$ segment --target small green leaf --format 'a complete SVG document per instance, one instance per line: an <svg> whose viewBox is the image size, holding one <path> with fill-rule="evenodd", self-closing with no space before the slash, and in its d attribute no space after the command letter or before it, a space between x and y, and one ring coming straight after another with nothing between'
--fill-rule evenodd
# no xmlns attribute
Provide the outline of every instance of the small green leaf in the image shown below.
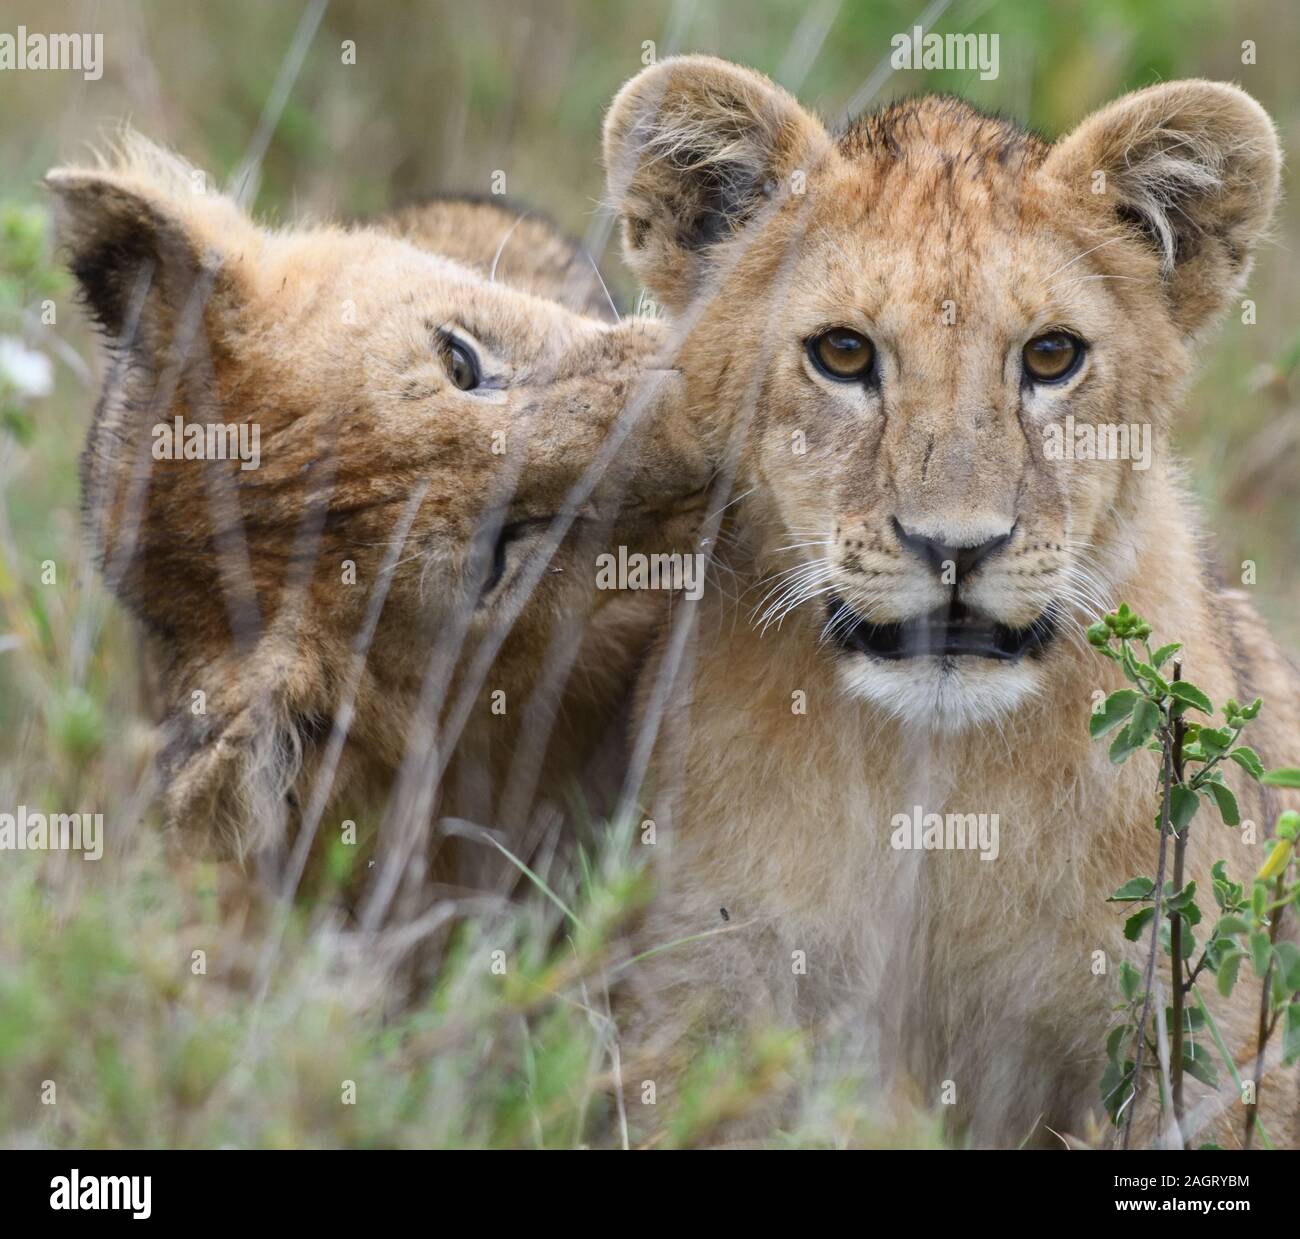
<svg viewBox="0 0 1300 1239"><path fill-rule="evenodd" d="M1143 929L1154 917L1154 906L1148 906L1141 909L1126 920L1123 933L1126 939L1130 941L1137 941L1141 934Z"/></svg>
<svg viewBox="0 0 1300 1239"><path fill-rule="evenodd" d="M1183 1069L1185 1073L1212 1088L1218 1088L1218 1077L1213 1061L1206 1049L1196 1052L1199 1047L1187 1046L1183 1058Z"/></svg>
<svg viewBox="0 0 1300 1239"><path fill-rule="evenodd" d="M1223 755L1232 743L1232 733L1225 729L1202 727L1198 733L1197 742L1208 759Z"/></svg>
<svg viewBox="0 0 1300 1239"><path fill-rule="evenodd" d="M1275 962L1275 969L1281 980L1282 987L1288 994L1300 992L1300 947L1290 942L1277 942L1273 947Z"/></svg>
<svg viewBox="0 0 1300 1239"><path fill-rule="evenodd" d="M1141 981L1141 975L1136 967L1128 961L1122 961L1119 978L1122 993L1127 1001L1132 1002L1138 992Z"/></svg>
<svg viewBox="0 0 1300 1239"><path fill-rule="evenodd" d="M1192 789L1182 784L1176 784L1170 790L1170 820L1176 832L1181 834L1193 819L1199 806L1199 799Z"/></svg>
<svg viewBox="0 0 1300 1239"><path fill-rule="evenodd" d="M1108 1036L1106 1044L1106 1050L1108 1061L1118 1069L1119 1065L1119 1056L1120 1050L1127 1037L1132 1036L1132 1025L1120 1025L1113 1029Z"/></svg>
<svg viewBox="0 0 1300 1239"><path fill-rule="evenodd" d="M1250 934L1249 943L1252 958L1252 962L1256 975L1261 978L1265 975L1271 955L1271 944L1268 933L1263 930L1256 930Z"/></svg>
<svg viewBox="0 0 1300 1239"><path fill-rule="evenodd" d="M1127 902L1141 900L1150 898L1155 888L1155 884L1152 879L1144 877L1136 877L1128 880L1109 897L1107 902Z"/></svg>
<svg viewBox="0 0 1300 1239"><path fill-rule="evenodd" d="M1182 911L1190 906L1194 906L1194 900L1196 889L1196 883L1193 879L1180 892L1173 892L1171 883L1166 884L1167 899L1165 906L1168 911Z"/></svg>
<svg viewBox="0 0 1300 1239"><path fill-rule="evenodd" d="M1160 647L1155 651L1152 657L1153 665L1158 669L1175 653L1182 648L1182 644L1175 642Z"/></svg>
<svg viewBox="0 0 1300 1239"><path fill-rule="evenodd" d="M1169 686L1169 694L1177 700L1206 714L1213 715L1213 706L1211 700L1204 692L1191 682L1186 680L1173 681Z"/></svg>
<svg viewBox="0 0 1300 1239"><path fill-rule="evenodd" d="M1292 1003L1287 1006L1284 1021L1282 1051L1284 1064L1288 1065L1300 1058L1300 1003Z"/></svg>
<svg viewBox="0 0 1300 1239"><path fill-rule="evenodd" d="M1134 668L1138 676L1150 686L1157 696L1163 697L1168 694L1170 685L1151 665L1135 659Z"/></svg>
<svg viewBox="0 0 1300 1239"><path fill-rule="evenodd" d="M1227 786L1219 782L1211 781L1204 784L1204 789L1215 801L1223 821L1227 826L1235 826L1239 824L1240 818L1238 804L1234 794Z"/></svg>
<svg viewBox="0 0 1300 1239"><path fill-rule="evenodd" d="M1161 710L1149 699L1142 697L1133 706L1131 719L1128 728L1130 746L1137 747L1145 743L1154 733L1161 720Z"/></svg>
<svg viewBox="0 0 1300 1239"><path fill-rule="evenodd" d="M1289 788L1300 789L1300 768L1294 767L1284 767L1268 771L1261 777L1261 782L1268 785Z"/></svg>
<svg viewBox="0 0 1300 1239"><path fill-rule="evenodd" d="M1243 952L1238 951L1225 956L1219 966L1216 976L1216 983L1220 995L1226 998L1230 996L1238 976L1241 960L1245 957Z"/></svg>
<svg viewBox="0 0 1300 1239"><path fill-rule="evenodd" d="M1128 717L1138 699L1138 694L1132 689L1122 689L1110 694L1105 700L1102 709L1093 713L1089 720L1089 730L1091 738L1097 738L1121 723Z"/></svg>
<svg viewBox="0 0 1300 1239"><path fill-rule="evenodd" d="M1248 746L1242 745L1231 750L1228 757L1257 779L1263 775L1264 769L1261 760L1256 752Z"/></svg>
<svg viewBox="0 0 1300 1239"><path fill-rule="evenodd" d="M1214 933L1221 937L1227 937L1240 933L1247 933L1251 930L1249 925L1243 918L1233 915L1225 915L1217 922Z"/></svg>
<svg viewBox="0 0 1300 1239"><path fill-rule="evenodd" d="M1231 884L1226 873L1226 862L1220 859L1212 866L1213 892L1216 903L1220 909L1225 909L1228 902L1228 897L1231 891Z"/></svg>
<svg viewBox="0 0 1300 1239"><path fill-rule="evenodd" d="M1141 748L1141 744L1134 745L1131 741L1128 728L1124 727L1118 732L1109 750L1109 759L1112 764L1120 765L1136 751Z"/></svg>

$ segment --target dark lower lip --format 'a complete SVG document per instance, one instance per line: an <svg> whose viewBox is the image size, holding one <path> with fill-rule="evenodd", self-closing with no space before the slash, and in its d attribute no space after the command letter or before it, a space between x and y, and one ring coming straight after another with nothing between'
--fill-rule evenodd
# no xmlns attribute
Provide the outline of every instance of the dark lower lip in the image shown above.
<svg viewBox="0 0 1300 1239"><path fill-rule="evenodd" d="M833 639L843 649L881 659L896 660L929 656L957 657L968 656L1011 662L1040 651L1056 634L1056 620L1051 607L1025 628L1014 628L998 623L958 603L924 616L902 622L875 624L859 617L839 597L832 595L827 605L828 623Z"/></svg>

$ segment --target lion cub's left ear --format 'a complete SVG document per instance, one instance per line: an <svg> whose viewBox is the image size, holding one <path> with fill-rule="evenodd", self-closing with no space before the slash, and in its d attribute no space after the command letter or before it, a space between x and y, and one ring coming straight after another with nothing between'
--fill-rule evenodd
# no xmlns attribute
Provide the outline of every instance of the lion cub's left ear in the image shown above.
<svg viewBox="0 0 1300 1239"><path fill-rule="evenodd" d="M1188 335L1198 333L1222 311L1246 282L1254 248L1269 223L1278 196L1281 156L1275 129L1266 112L1246 92L1226 83L1185 79L1135 91L1098 111L1055 145L1043 170L1075 188L1081 209L1102 214L1104 223L1128 229L1154 252L1167 287L1174 321Z"/></svg>
<svg viewBox="0 0 1300 1239"><path fill-rule="evenodd" d="M262 235L234 200L208 187L206 177L171 153L128 131L95 165L54 167L42 183L54 194L59 240L90 312L112 340L127 345L147 364L156 364L190 303L194 312L217 313L242 303L253 264L247 261Z"/></svg>

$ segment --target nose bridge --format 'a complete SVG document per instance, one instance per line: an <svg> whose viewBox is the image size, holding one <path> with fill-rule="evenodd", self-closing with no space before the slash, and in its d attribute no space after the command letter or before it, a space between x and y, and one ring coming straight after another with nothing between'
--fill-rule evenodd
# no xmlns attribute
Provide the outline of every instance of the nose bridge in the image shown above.
<svg viewBox="0 0 1300 1239"><path fill-rule="evenodd" d="M531 404L556 410L565 410L582 421L609 424L618 416L631 393L636 391L641 376L653 360L657 346L656 337L630 321L618 326L596 328L570 339L550 364L536 366L532 377L535 390Z"/></svg>
<svg viewBox="0 0 1300 1239"><path fill-rule="evenodd" d="M983 348L954 348L933 355L944 358L946 373L931 372L923 388L908 393L892 421L891 461L895 478L895 515L904 528L947 547L977 547L1007 532L1015 520L1015 502L1021 463L1016 447L1016 436L1007 434L999 397L1001 378L990 370Z"/></svg>
<svg viewBox="0 0 1300 1239"><path fill-rule="evenodd" d="M635 357L624 345L600 333L568 342L568 346L548 360L535 364L528 378L528 410L531 415L545 419L552 434L561 436L596 425L608 425L618 413L628 388L634 383L638 367Z"/></svg>
<svg viewBox="0 0 1300 1239"><path fill-rule="evenodd" d="M671 482L670 462L683 461L681 483L697 488L692 454L698 434L687 414L680 371L659 367L658 342L647 332L616 329L599 331L573 344L562 368L549 374L535 371L522 419L527 425L529 458L550 462L566 461L568 466L581 466L603 451L609 457L602 473L635 490L652 461L660 461ZM662 477L656 485L669 485Z"/></svg>

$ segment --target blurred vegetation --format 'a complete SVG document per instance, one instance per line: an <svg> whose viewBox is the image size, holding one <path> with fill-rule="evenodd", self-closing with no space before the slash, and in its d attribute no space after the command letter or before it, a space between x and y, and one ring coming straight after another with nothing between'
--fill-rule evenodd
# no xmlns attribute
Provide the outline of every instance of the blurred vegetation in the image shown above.
<svg viewBox="0 0 1300 1239"><path fill-rule="evenodd" d="M6 4L0 30L103 31L105 70L96 83L71 72L0 73L0 804L98 808L113 822L103 862L0 854L0 1144L565 1145L620 1138L608 1098L609 1028L597 1000L611 942L641 889L619 840L562 889L592 933L558 937L557 910L543 895L469 924L430 995L395 1014L330 924L297 912L264 985L254 984L266 938L260 911L243 907L222 870L174 859L154 829L148 798L149 731L140 721L129 627L88 571L78 534L77 459L102 365L51 252L40 175L58 161L77 157L121 119L222 177L246 156L305 5L244 0L101 4L19 0ZM955 0L931 28L999 34L1001 75L986 83L975 73L881 73L894 34L911 28L924 6L899 0L722 0L330 3L266 149L256 206L269 219L364 216L433 190L487 190L499 170L511 195L539 206L591 244L631 301L600 210L599 129L608 98L642 66L644 52L709 51L772 74L834 124L867 80L880 71L878 100L929 89L952 90L1055 135L1121 91L1180 75L1237 80L1265 105L1292 150L1300 114L1300 9L1290 0ZM1300 292L1291 264L1300 222L1289 203L1251 281L1255 322L1234 313L1210 346L1178 434L1195 485L1220 531L1219 564L1230 582L1253 560L1255 601L1292 650L1300 646L1299 412ZM673 1144L707 1143L719 1119L790 1086L800 1048L782 1042L723 1047L703 1058L666 1137ZM842 1081L822 1093L806 1087L800 1120L778 1139L810 1144L934 1143L936 1133L906 1117L873 1115ZM506 949L518 970L502 981L482 964L489 950ZM58 1081L58 1105L40 1105L41 1081ZM340 1105L341 1081L356 1080L359 1105ZM1242 65L1241 43L1256 40L1258 64ZM207 951L208 974L192 975L192 952Z"/></svg>

